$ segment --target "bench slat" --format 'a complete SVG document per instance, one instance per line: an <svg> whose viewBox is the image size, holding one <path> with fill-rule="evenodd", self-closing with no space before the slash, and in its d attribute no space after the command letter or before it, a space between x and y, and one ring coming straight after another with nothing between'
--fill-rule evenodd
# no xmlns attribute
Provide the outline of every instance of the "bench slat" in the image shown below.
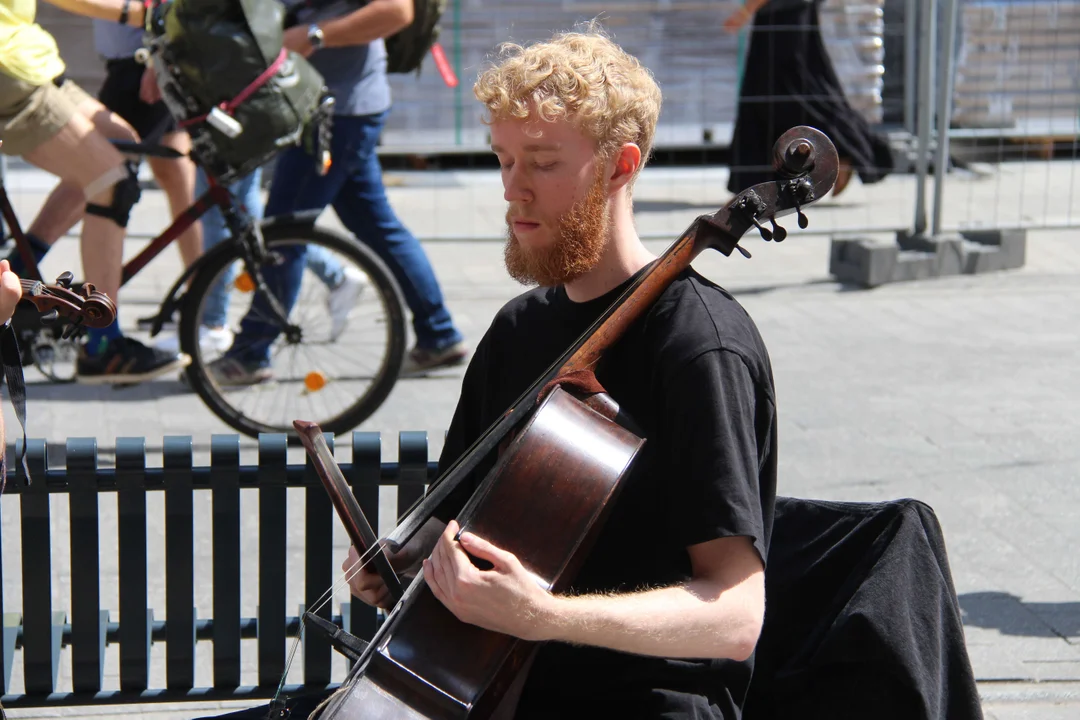
<svg viewBox="0 0 1080 720"><path fill-rule="evenodd" d="M24 684L28 694L49 694L55 689L58 669L58 660L53 651L53 630L51 571L50 503L45 481L46 469L44 441L32 439L27 443L27 462L33 481L22 494L21 505L22 571L23 592ZM19 478L15 482L25 482L19 466Z"/></svg>
<svg viewBox="0 0 1080 720"><path fill-rule="evenodd" d="M213 435L211 439L211 468L213 567L213 684L220 687L236 687L240 685L240 516L239 473L239 437L234 435Z"/></svg>
<svg viewBox="0 0 1080 720"><path fill-rule="evenodd" d="M171 690L193 689L195 680L195 642L194 574L193 443L191 436L165 436L163 444L163 464L165 483L166 663L166 686Z"/></svg>
<svg viewBox="0 0 1080 720"><path fill-rule="evenodd" d="M70 489L69 497L71 564L71 629L73 689L77 692L99 692L102 688L103 677L105 628L102 623L100 603L100 535L97 477L97 443L95 438L70 438L66 444L66 459Z"/></svg>
<svg viewBox="0 0 1080 720"><path fill-rule="evenodd" d="M345 473L360 507L375 533L380 536L379 489L381 478L381 434L376 432L354 432L353 437L353 459L351 465ZM366 640L370 639L375 633L377 621L377 611L358 600L350 600L348 612L349 616L349 624L346 629L353 634ZM346 609L342 607L342 617L346 615Z"/></svg>
<svg viewBox="0 0 1080 720"><path fill-rule="evenodd" d="M147 689L149 680L149 666L152 619L149 614L148 595L145 445L145 438L118 438L116 446L119 563L120 685L123 691L137 692Z"/></svg>
<svg viewBox="0 0 1080 720"><path fill-rule="evenodd" d="M286 495L287 439L284 434L264 434L259 437L259 531L258 684L265 687L278 685L285 667L285 649L286 565Z"/></svg>
<svg viewBox="0 0 1080 720"><path fill-rule="evenodd" d="M315 611L320 600L339 574L336 569L341 560L335 561L332 544L334 524L339 522L329 497L309 457L305 457L305 479L307 483L305 494L305 608L326 619L331 619L333 607L332 597ZM325 684L330 682L332 649L327 638L320 633L305 631L303 641L304 684ZM334 452L336 439L332 433L326 433L325 438L330 451Z"/></svg>

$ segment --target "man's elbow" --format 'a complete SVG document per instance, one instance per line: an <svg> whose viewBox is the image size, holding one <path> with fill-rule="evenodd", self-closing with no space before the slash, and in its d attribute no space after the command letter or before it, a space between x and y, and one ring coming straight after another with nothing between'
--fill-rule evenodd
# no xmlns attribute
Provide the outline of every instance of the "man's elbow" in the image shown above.
<svg viewBox="0 0 1080 720"><path fill-rule="evenodd" d="M756 648L760 635L761 625L754 626L748 625L734 638L730 654L730 659L740 662L748 660L753 654Z"/></svg>
<svg viewBox="0 0 1080 720"><path fill-rule="evenodd" d="M413 22L414 16L414 9L413 0L390 0L393 7L393 13L392 26L387 35L388 36L396 34L407 27Z"/></svg>
<svg viewBox="0 0 1080 720"><path fill-rule="evenodd" d="M749 659L754 653L762 631L764 620L764 604L763 599L753 598L742 604L730 625L729 644L727 655L730 659L741 662Z"/></svg>

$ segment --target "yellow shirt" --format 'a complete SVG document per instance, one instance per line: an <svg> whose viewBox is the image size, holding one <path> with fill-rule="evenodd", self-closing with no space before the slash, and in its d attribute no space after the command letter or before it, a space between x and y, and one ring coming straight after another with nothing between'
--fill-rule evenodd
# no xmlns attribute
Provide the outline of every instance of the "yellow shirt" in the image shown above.
<svg viewBox="0 0 1080 720"><path fill-rule="evenodd" d="M0 0L0 70L9 75L34 85L44 85L63 73L65 68L54 39L50 34L34 22L36 11L36 0Z"/></svg>

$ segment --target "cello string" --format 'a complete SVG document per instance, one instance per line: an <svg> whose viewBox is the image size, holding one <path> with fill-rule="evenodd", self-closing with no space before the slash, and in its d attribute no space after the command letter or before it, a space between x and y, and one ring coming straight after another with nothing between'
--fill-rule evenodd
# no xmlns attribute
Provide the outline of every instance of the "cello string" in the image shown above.
<svg viewBox="0 0 1080 720"><path fill-rule="evenodd" d="M332 601L337 590L345 586L377 557L378 552L384 548L381 538L377 543L369 548L346 570L341 573L331 586L318 599L309 612L316 614L323 608ZM296 653L303 639L306 621L301 615L297 636L293 641L279 685L274 695L272 702L277 702L284 688L286 680L295 659Z"/></svg>

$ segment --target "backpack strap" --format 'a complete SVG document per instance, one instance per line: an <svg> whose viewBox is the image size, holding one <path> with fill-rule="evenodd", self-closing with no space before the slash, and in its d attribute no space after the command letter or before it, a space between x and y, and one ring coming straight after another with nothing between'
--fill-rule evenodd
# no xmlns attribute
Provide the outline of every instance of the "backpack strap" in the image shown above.
<svg viewBox="0 0 1080 720"><path fill-rule="evenodd" d="M21 355L12 322L10 320L0 328L0 360L2 364L10 398L23 432L23 442L18 454L25 474L25 480L28 484L31 478L26 457L27 444L26 435L26 397ZM0 448L0 494L6 482L7 470L6 448Z"/></svg>
<svg viewBox="0 0 1080 720"><path fill-rule="evenodd" d="M220 103L217 108L231 116L234 111L253 94L264 85L275 75L285 62L288 56L288 51L283 47L276 59L258 76L247 86L231 100ZM179 128L184 128L205 121L209 115L208 113L176 123Z"/></svg>

